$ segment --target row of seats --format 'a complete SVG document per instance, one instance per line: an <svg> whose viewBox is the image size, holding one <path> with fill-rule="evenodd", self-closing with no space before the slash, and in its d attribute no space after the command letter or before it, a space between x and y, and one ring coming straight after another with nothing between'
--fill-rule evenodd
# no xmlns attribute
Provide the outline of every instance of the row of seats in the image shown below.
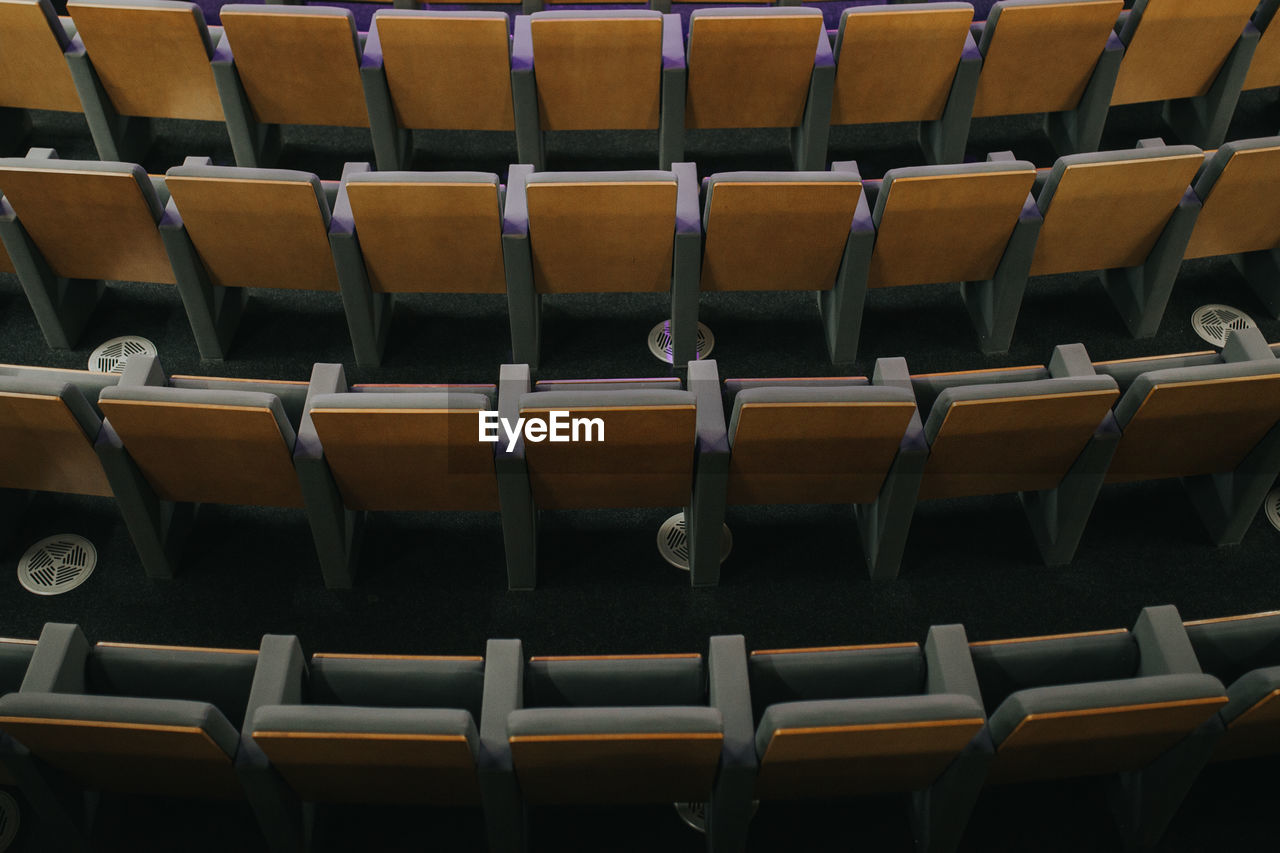
<svg viewBox="0 0 1280 853"><path fill-rule="evenodd" d="M1241 90L1280 85L1280 26L1267 29L1278 0L1217 0L1212 4L1165 0L1141 0L1125 12L1121 0L1001 0L985 22L974 23L972 5L952 2L847 8L833 47L820 10L788 7L700 9L692 13L686 45L679 16L648 10L551 11L516 17L512 39L506 13L379 10L367 34L356 31L351 11L335 7L230 5L221 8L221 27L207 27L199 5L163 0L70 0L70 19L58 20L47 0L1 0L0 5L0 108L83 111L103 161L142 159L152 117L225 121L238 166L270 166L278 153L281 125L369 127L379 169L405 168L413 156L412 131L446 129L515 131L519 162L544 167L544 131L658 130L658 168L682 160L686 128L790 128L797 169L824 168L831 126L917 122L927 162L961 162L972 118L1044 112L1051 137L1064 153L1096 151L1110 106L1165 101L1167 121L1185 142L1214 148L1223 142Z"/></svg>
<svg viewBox="0 0 1280 853"><path fill-rule="evenodd" d="M1144 608L1133 628L969 643L963 625L934 626L920 643L746 651L743 636L712 636L708 653L525 658L519 640L490 640L482 657L304 653L296 636L267 635L257 651L90 643L76 625L47 623L38 641L0 640L0 762L7 784L19 786L42 823L62 834L58 850L74 850L87 821L82 790L250 801L272 850L298 851L305 833L302 804L482 805L492 851L524 850L530 806L706 802L709 851L742 851L748 841L753 803L912 792L912 819L920 851L953 851L985 786L1080 777L1118 777L1115 810L1129 850L1153 847L1206 762L1275 753L1280 746L1280 613L1267 613L1183 623L1174 606Z"/></svg>
<svg viewBox="0 0 1280 853"><path fill-rule="evenodd" d="M327 586L350 588L358 564L361 524L369 511L486 511L498 514L505 546L509 589L533 589L537 581L537 516L544 511L638 507L685 507L692 585L719 583L723 519L731 505L843 504L853 506L867 566L873 578L896 578L918 501L1017 493L1043 559L1050 566L1070 563L1103 483L1180 478L1214 542L1239 543L1280 471L1280 361L1255 328L1231 333L1224 351L1092 363L1081 344L1057 347L1048 365L913 375L902 358L879 359L871 378L729 379L721 386L714 361L690 362L687 379L531 380L528 365L503 365L500 385L347 385L341 365L316 364L309 384L167 376L153 357L132 356L120 377L46 368L0 367L0 487L114 496L149 576L172 578L182 533L200 503L305 508ZM553 411L600 424L559 442L542 441L527 431L512 435L521 419L549 421ZM484 412L497 412L507 426L492 421L492 444L479 437Z"/></svg>
<svg viewBox="0 0 1280 853"><path fill-rule="evenodd" d="M59 160L49 148L0 161L0 269L15 269L49 345L70 348L90 318L105 280L176 283L202 358L222 359L229 350L250 287L340 291L358 364L376 367L386 346L397 293L506 294L514 361L539 366L542 295L631 292L669 293L674 364L694 359L701 292L816 290L829 354L834 363L853 363L869 290L957 280L983 352L1008 351L1027 283L1039 276L1096 270L1130 331L1139 338L1156 334L1183 259L1230 255L1272 316L1280 316L1280 136L1229 143L1212 153L1148 140L1134 150L1068 155L1044 171L1005 152L980 163L891 169L881 181L862 180L854 162L836 162L828 172L730 172L711 175L699 189L694 164L677 163L671 171L545 172L512 165L505 187L496 174L475 172L379 172L348 163L342 182L321 182L313 173L214 166L197 157L159 177L127 163Z"/></svg>

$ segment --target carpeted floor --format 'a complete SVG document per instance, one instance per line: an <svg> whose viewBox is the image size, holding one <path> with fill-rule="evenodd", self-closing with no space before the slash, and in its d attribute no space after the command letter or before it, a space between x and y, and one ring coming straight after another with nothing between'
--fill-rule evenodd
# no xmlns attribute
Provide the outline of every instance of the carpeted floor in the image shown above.
<svg viewBox="0 0 1280 853"><path fill-rule="evenodd" d="M708 635L741 632L753 648L921 640L931 624L962 622L973 640L1127 626L1144 605L1173 603L1187 619L1280 608L1279 534L1260 518L1238 548L1211 546L1177 482L1106 488L1072 567L1050 571L1038 564L1029 532L1013 497L929 503L919 509L898 582L871 584L846 508L738 509L729 514L735 542L719 588L693 590L655 551L655 531L671 510L546 514L540 544L540 587L533 593L507 593L496 517L482 514L387 514L370 520L356 589L336 593L324 589L301 512L206 506L171 583L146 580L111 501L41 494L0 533L0 629L9 636L35 637L45 621L78 622L92 639L254 648L265 632L298 634L307 652L480 653L489 637L520 637L531 654L705 651ZM508 353L505 300L412 296L398 306L386 363L378 371L355 368L337 295L256 291L227 362L200 362L175 291L165 286L114 283L75 351L47 349L15 278L0 275L0 362L82 368L95 345L118 334L141 334L155 342L168 372L305 380L314 361L345 362L350 381L492 382ZM957 290L951 285L874 292L867 308L858 372L869 372L875 356L904 356L917 373L1045 362L1055 344L1082 341L1096 360L1206 349L1188 325L1193 308L1208 302L1230 303L1253 315L1269 339L1280 340L1280 332L1227 260L1186 264L1158 336L1135 342L1092 276L1058 276L1031 283L1010 354L986 358L977 351ZM806 295L705 295L701 316L715 334L720 377L829 375L815 303ZM645 333L665 315L661 298L592 296L548 300L542 377L653 376L666 371L645 349ZM1096 783L993 789L983 796L966 840L967 851L1110 850L1119 843ZM1235 849L1273 845L1274 763L1213 767L1196 786L1164 844L1167 850ZM761 807L752 849L910 849L910 833L899 803L869 802ZM169 850L180 836L185 849L227 850L254 844L248 814L175 804L104 802L99 833L106 849ZM533 838L539 850L695 850L702 842L667 808L644 810L554 810L535 813ZM431 837L439 850L471 849L481 844L479 817L469 813L388 815L332 809L321 823L324 849L418 849ZM21 591L13 571L24 548L58 531L86 534L99 548L100 566L90 582L63 597L39 598ZM691 138L689 153L703 175L729 168L788 168L784 134L721 131ZM649 166L652 139L642 134L587 134L551 139L552 168ZM283 164L336 179L344 159L371 159L368 142L358 131L289 129ZM484 168L504 173L515 143L499 133L423 136L419 168ZM856 156L868 177L921 160L907 129L889 127L833 135L833 158ZM157 173L195 153L230 163L230 148L219 126L162 122L145 166ZM1031 122L1009 120L976 124L970 159L1004 147L1047 167L1053 156ZM80 118L41 115L32 143L56 147L64 158L95 156ZM1280 123L1280 105L1272 92L1245 96L1230 138L1270 135ZM1122 148L1161 132L1153 109L1127 108L1112 117L1104 147ZM210 828L189 848L192 823Z"/></svg>

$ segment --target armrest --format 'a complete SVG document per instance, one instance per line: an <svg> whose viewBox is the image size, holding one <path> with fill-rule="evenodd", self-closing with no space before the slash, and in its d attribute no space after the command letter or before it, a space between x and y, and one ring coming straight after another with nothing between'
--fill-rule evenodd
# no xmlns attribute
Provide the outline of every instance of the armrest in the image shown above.
<svg viewBox="0 0 1280 853"><path fill-rule="evenodd" d="M1232 363L1255 360L1271 360L1277 358L1258 328L1250 327L1245 329L1228 331L1226 343L1221 353L1222 358L1225 363Z"/></svg>
<svg viewBox="0 0 1280 853"><path fill-rule="evenodd" d="M848 160L844 161L833 161L831 165L830 171L834 173L846 174L855 179L861 180L860 171L856 160Z"/></svg>
<svg viewBox="0 0 1280 853"><path fill-rule="evenodd" d="M903 388L915 394L907 364L903 357L878 358L873 369L872 385ZM913 451L926 452L929 446L924 431L923 422L918 408L913 414L900 444L900 451Z"/></svg>
<svg viewBox="0 0 1280 853"><path fill-rule="evenodd" d="M720 711L723 723L723 744L721 756L721 767L754 768L756 764L755 731L750 693L745 640L741 634L711 637L708 660L709 700L712 707Z"/></svg>
<svg viewBox="0 0 1280 853"><path fill-rule="evenodd" d="M961 59L961 63L981 63L982 55L979 50L972 31L966 33L965 45L962 51Z"/></svg>
<svg viewBox="0 0 1280 853"><path fill-rule="evenodd" d="M695 394L696 402L697 451L700 457L719 456L728 457L729 447L716 360L695 361L688 363L688 389Z"/></svg>
<svg viewBox="0 0 1280 853"><path fill-rule="evenodd" d="M1080 377L1095 376L1096 372L1085 347L1080 343L1055 346L1049 365L1050 378Z"/></svg>
<svg viewBox="0 0 1280 853"><path fill-rule="evenodd" d="M509 424L516 424L519 418L520 396L531 391L531 373L528 364L503 364L500 369L498 396L499 417ZM509 450L502 441L497 442L495 449L495 462L499 464L508 458L523 461L525 451L523 431Z"/></svg>
<svg viewBox="0 0 1280 853"><path fill-rule="evenodd" d="M981 50L982 38L988 22L985 20L981 21L975 21L971 22L968 33L970 38L978 45L980 54Z"/></svg>
<svg viewBox="0 0 1280 853"><path fill-rule="evenodd" d="M372 171L371 165L366 162L348 162L343 165L338 193L332 210L329 234L353 235L356 229L348 195L347 180L352 175Z"/></svg>
<svg viewBox="0 0 1280 853"><path fill-rule="evenodd" d="M824 25L820 31L815 57L814 68L821 68L834 67L834 61L830 39Z"/></svg>
<svg viewBox="0 0 1280 853"><path fill-rule="evenodd" d="M519 640L493 640L488 641L486 648L480 732L480 750L478 761L480 771L512 771L512 760L507 734L507 720L510 713L523 707L523 682L524 668L522 646Z"/></svg>
<svg viewBox="0 0 1280 853"><path fill-rule="evenodd" d="M526 164L515 164L509 168L506 189L506 201L503 218L503 236L527 236L529 231L527 203L527 178L533 172L534 166Z"/></svg>
<svg viewBox="0 0 1280 853"><path fill-rule="evenodd" d="M663 60L662 66L663 70L680 70L686 68L681 19L679 14L663 14L662 46Z"/></svg>
<svg viewBox="0 0 1280 853"><path fill-rule="evenodd" d="M380 37L377 26L377 18L376 14L370 23L360 62L360 69L374 69L383 67L383 57L380 42Z"/></svg>
<svg viewBox="0 0 1280 853"><path fill-rule="evenodd" d="M212 55L210 61L213 66L221 65L234 66L234 59L231 48L230 39L224 36L215 47Z"/></svg>
<svg viewBox="0 0 1280 853"><path fill-rule="evenodd" d="M165 386L168 380L157 356L131 356L126 362L124 370L117 386L121 388L144 386Z"/></svg>
<svg viewBox="0 0 1280 853"><path fill-rule="evenodd" d="M1138 149L1142 149L1163 147L1167 144L1164 139L1160 137L1152 137L1140 139L1135 147Z"/></svg>
<svg viewBox="0 0 1280 853"><path fill-rule="evenodd" d="M527 15L518 15L515 20L512 43L511 66L512 73L524 72L525 73L533 71L534 67L534 59L531 32L531 17Z"/></svg>
<svg viewBox="0 0 1280 853"><path fill-rule="evenodd" d="M862 187L851 226L851 233L874 234L875 230L875 224L869 197L869 182L864 181ZM880 185L879 181L870 182L877 190Z"/></svg>
<svg viewBox="0 0 1280 853"><path fill-rule="evenodd" d="M926 689L929 694L957 694L969 696L984 706L965 631L961 624L931 626L924 647L927 670Z"/></svg>
<svg viewBox="0 0 1280 853"><path fill-rule="evenodd" d="M71 37L64 51L64 56L70 60L77 60L82 58L87 54L81 36L77 34Z"/></svg>
<svg viewBox="0 0 1280 853"><path fill-rule="evenodd" d="M1144 607L1132 631L1139 647L1140 657L1138 676L1149 676L1179 674L1198 674L1202 671L1177 609L1171 605Z"/></svg>
<svg viewBox="0 0 1280 853"><path fill-rule="evenodd" d="M998 162L1015 161L1018 159L1011 150L1007 150L999 151L989 152L985 162Z"/></svg>
<svg viewBox="0 0 1280 853"><path fill-rule="evenodd" d="M45 623L20 688L22 692L83 693L85 689L85 672L90 644L78 625L63 623Z"/></svg>
<svg viewBox="0 0 1280 853"><path fill-rule="evenodd" d="M286 704L295 705L303 703L302 685L306 669L305 658L298 637L290 635L268 635L263 637L260 647L242 729L242 737L247 740L251 739L256 711L263 706Z"/></svg>
<svg viewBox="0 0 1280 853"><path fill-rule="evenodd" d="M672 163L672 170L676 175L677 183L676 234L701 234L701 222L699 206L699 185L695 164L687 162Z"/></svg>
<svg viewBox="0 0 1280 853"><path fill-rule="evenodd" d="M303 412L297 432L293 456L294 460L317 460L323 458L323 449L310 414L314 399L323 394L347 392L348 388L343 365L318 363L314 365L303 407Z"/></svg>
<svg viewBox="0 0 1280 853"><path fill-rule="evenodd" d="M181 230L185 227L174 199L170 196L162 213L161 221L156 226L162 231L176 231Z"/></svg>

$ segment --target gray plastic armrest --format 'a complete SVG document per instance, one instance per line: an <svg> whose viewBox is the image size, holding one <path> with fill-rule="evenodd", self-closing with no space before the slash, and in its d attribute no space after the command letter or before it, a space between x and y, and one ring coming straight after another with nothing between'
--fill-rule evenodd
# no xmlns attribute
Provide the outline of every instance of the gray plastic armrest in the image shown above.
<svg viewBox="0 0 1280 853"><path fill-rule="evenodd" d="M360 58L360 69L375 69L383 67L383 56L380 43L380 35L377 28L377 19L370 21L369 28L367 32L362 54Z"/></svg>
<svg viewBox="0 0 1280 853"><path fill-rule="evenodd" d="M503 220L503 236L527 236L529 229L527 205L527 178L533 171L534 166L526 164L515 164L510 167L508 174L506 201Z"/></svg>
<svg viewBox="0 0 1280 853"><path fill-rule="evenodd" d="M663 14L662 46L663 62L662 67L664 71L685 69L686 65L681 20L679 14ZM532 62L530 49L530 64Z"/></svg>
<svg viewBox="0 0 1280 853"><path fill-rule="evenodd" d="M962 625L952 624L931 627L926 640L924 650L927 668L926 691L931 694L957 694L971 696L981 707L983 702L965 631Z"/></svg>
<svg viewBox="0 0 1280 853"><path fill-rule="evenodd" d="M520 640L506 640L490 639L486 646L484 681L480 727L480 750L478 761L480 772L509 772L512 768L512 759L507 734L507 720L510 713L523 707L523 682L524 668L522 646Z"/></svg>
<svg viewBox="0 0 1280 853"><path fill-rule="evenodd" d="M847 160L845 161L832 161L830 169L831 172L845 174L854 179L861 180L860 171L856 160Z"/></svg>
<svg viewBox="0 0 1280 853"><path fill-rule="evenodd" d="M85 672L90 644L78 625L67 623L45 623L20 688L21 692L70 693L85 693Z"/></svg>
<svg viewBox="0 0 1280 853"><path fill-rule="evenodd" d="M344 367L340 364L318 363L314 365L305 400L294 449L294 460L317 460L323 457L323 449L310 414L314 399L319 395L346 392L348 388Z"/></svg>
<svg viewBox="0 0 1280 853"><path fill-rule="evenodd" d="M1080 343L1055 346L1049 365L1050 378L1080 377L1095 376L1096 372L1085 347Z"/></svg>
<svg viewBox="0 0 1280 853"><path fill-rule="evenodd" d="M251 740L255 712L262 707L272 705L294 705L303 703L302 688L306 667L304 654L297 636L267 634L262 639L244 718L242 737L247 741Z"/></svg>
<svg viewBox="0 0 1280 853"><path fill-rule="evenodd" d="M695 164L687 162L672 163L672 170L676 175L677 183L676 234L699 234L701 230L701 221L699 209L699 183Z"/></svg>
<svg viewBox="0 0 1280 853"><path fill-rule="evenodd" d="M501 366L498 391L499 417L512 424L518 423L521 395L529 392L532 386L530 367L526 364L506 364ZM525 451L523 432L511 450L507 451L507 441L500 440L495 447L495 464L500 466L507 460L518 460L522 465Z"/></svg>
<svg viewBox="0 0 1280 853"><path fill-rule="evenodd" d="M331 215L329 234L352 235L356 229L349 201L347 179L353 175L372 171L372 166L366 162L346 162L343 167L341 175L341 182Z"/></svg>
<svg viewBox="0 0 1280 853"><path fill-rule="evenodd" d="M1140 651L1139 676L1182 674L1200 674L1202 671L1177 609L1171 605L1144 607L1132 631Z"/></svg>
<svg viewBox="0 0 1280 853"><path fill-rule="evenodd" d="M723 723L723 744L721 756L721 768L753 768L756 764L755 731L750 693L745 642L743 635L725 635L711 637L708 660L709 696L710 705L720 711Z"/></svg>
<svg viewBox="0 0 1280 853"><path fill-rule="evenodd" d="M696 398L697 446L699 457L722 456L727 460L729 452L726 424L720 388L717 364L714 359L688 362L688 390L694 393Z"/></svg>
<svg viewBox="0 0 1280 853"><path fill-rule="evenodd" d="M1254 326L1240 330L1232 330L1228 332L1226 343L1222 351L1222 360L1227 363L1233 363L1256 360L1271 360L1276 357L1260 330Z"/></svg>
<svg viewBox="0 0 1280 853"><path fill-rule="evenodd" d="M914 393L914 388L911 382L910 373L905 359L898 357L877 359L873 370L872 385L903 388ZM900 444L900 452L905 451L927 452L928 444L924 431L923 421L917 408L913 414Z"/></svg>
<svg viewBox="0 0 1280 853"><path fill-rule="evenodd" d="M159 387L167 384L167 377L157 357L153 356L133 356L127 360L125 367L117 387L121 388L147 386Z"/></svg>

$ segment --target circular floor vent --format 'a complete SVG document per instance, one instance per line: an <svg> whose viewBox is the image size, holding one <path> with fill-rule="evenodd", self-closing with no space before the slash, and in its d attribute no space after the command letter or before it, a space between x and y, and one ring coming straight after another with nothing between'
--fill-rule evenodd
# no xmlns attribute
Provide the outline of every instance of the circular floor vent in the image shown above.
<svg viewBox="0 0 1280 853"><path fill-rule="evenodd" d="M1265 500L1265 513L1268 520L1275 529L1280 530L1280 488L1274 488L1267 496Z"/></svg>
<svg viewBox="0 0 1280 853"><path fill-rule="evenodd" d="M9 849L18 832L20 824L20 811L19 806L15 798L6 792L0 790L0 853Z"/></svg>
<svg viewBox="0 0 1280 853"><path fill-rule="evenodd" d="M661 556L674 567L685 571L689 571L689 559L688 540L684 513L680 512L670 517L660 526L657 537L657 544ZM726 524L723 528L721 562L725 560L732 549L733 539L729 528Z"/></svg>
<svg viewBox="0 0 1280 853"><path fill-rule="evenodd" d="M95 547L85 538L70 534L59 534L42 540L28 549L18 563L18 579L25 590L40 595L58 595L78 587L90 577L97 563L97 553Z"/></svg>
<svg viewBox="0 0 1280 853"><path fill-rule="evenodd" d="M656 325L650 332L648 338L648 347L653 356L667 363L672 363L672 339L670 331L670 321L666 320ZM714 346L715 342L715 336L706 325L699 321L697 330L696 349L696 358L700 360L708 357Z"/></svg>
<svg viewBox="0 0 1280 853"><path fill-rule="evenodd" d="M679 817L686 825L699 832L706 833L706 812L707 802L678 802L673 805ZM758 812L759 801L752 800L752 817Z"/></svg>
<svg viewBox="0 0 1280 853"><path fill-rule="evenodd" d="M1212 304L1199 307L1192 315L1192 328L1200 338L1220 348L1225 345L1228 332L1234 330L1241 330L1255 326L1253 319L1238 309L1226 305Z"/></svg>
<svg viewBox="0 0 1280 853"><path fill-rule="evenodd" d="M127 359L135 355L157 355L157 350L154 344L148 339L136 336L120 336L107 341L94 350L89 359L88 367L91 371L103 373L122 373Z"/></svg>

